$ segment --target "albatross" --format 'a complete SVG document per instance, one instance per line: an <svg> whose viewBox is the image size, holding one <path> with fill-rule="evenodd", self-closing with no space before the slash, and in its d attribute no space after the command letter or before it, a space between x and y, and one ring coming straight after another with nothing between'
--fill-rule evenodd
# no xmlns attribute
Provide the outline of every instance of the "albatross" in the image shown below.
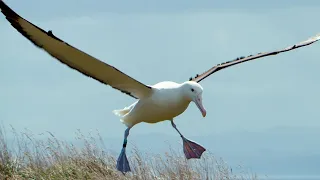
<svg viewBox="0 0 320 180"><path fill-rule="evenodd" d="M269 52L261 53L244 57L240 57L233 60L216 65L204 72L188 79L185 82L179 83L168 81L160 82L154 85L146 85L138 81L110 65L105 63L74 47L54 35L51 30L46 31L28 21L19 15L9 7L1 0L0 1L0 8L5 17L15 29L36 46L40 48L62 63L77 71L102 83L110 86L136 99L134 103L122 109L114 110L113 113L119 117L121 122L127 127L124 133L123 145L119 156L117 160L116 168L123 173L131 171L129 163L126 154L127 139L131 128L137 124L142 122L149 123L155 123L167 120L171 122L172 127L180 134L183 142L183 151L187 159L196 158L201 158L201 156L206 149L200 145L186 138L182 134L177 128L173 120L185 111L191 102L194 102L204 118L207 113L202 102L202 97L203 87L198 83L210 75L228 67L267 56L276 55L280 53L289 51L312 44L320 39L319 35L312 37L307 40L286 48Z"/></svg>

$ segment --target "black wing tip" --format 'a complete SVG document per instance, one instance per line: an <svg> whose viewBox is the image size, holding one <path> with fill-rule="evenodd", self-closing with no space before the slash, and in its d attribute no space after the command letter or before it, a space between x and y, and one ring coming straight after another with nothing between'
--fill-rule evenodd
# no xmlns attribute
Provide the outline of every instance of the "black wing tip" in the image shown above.
<svg viewBox="0 0 320 180"><path fill-rule="evenodd" d="M7 5L1 0L0 1L0 9L1 11L12 26L20 33L31 41L35 44L36 44L33 40L29 38L27 34L23 29L19 23L19 19L24 19L14 11Z"/></svg>
<svg viewBox="0 0 320 180"><path fill-rule="evenodd" d="M0 8L1 12L5 15L8 20L8 21L13 22L11 21L15 21L20 18L22 18L6 4L1 0L0 1Z"/></svg>
<svg viewBox="0 0 320 180"><path fill-rule="evenodd" d="M47 32L35 25L29 22L23 18L18 14L14 11L7 5L1 0L0 1L0 7L1 11L5 16L6 18L15 29L32 42L32 43L40 48L42 48L41 45L38 44L32 40L29 36L24 30L19 23L19 19L23 19L37 28L41 31L47 34L48 36L53 38L68 45L70 45L69 44L60 39L53 34L52 30L50 30Z"/></svg>

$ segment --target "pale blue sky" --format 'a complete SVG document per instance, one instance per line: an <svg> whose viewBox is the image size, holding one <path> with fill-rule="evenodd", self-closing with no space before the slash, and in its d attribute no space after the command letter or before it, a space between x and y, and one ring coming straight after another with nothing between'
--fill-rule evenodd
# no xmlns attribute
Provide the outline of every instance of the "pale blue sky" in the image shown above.
<svg viewBox="0 0 320 180"><path fill-rule="evenodd" d="M193 76L206 70L214 65L237 57L285 47L306 39L320 32L318 20L320 16L320 1L277 1L273 0L265 1L226 1L153 1L140 0L136 1L89 1L79 0L61 1L48 1L32 0L28 1L6 0L7 4L24 17L46 30L52 29L53 33L65 41L114 66L145 84L154 84L160 81L168 80L182 82ZM103 136L121 138L125 127L111 111L122 108L134 102L132 98L66 67L33 45L13 29L2 15L0 19L1 53L0 80L0 119L6 126L10 124L19 130L26 128L36 133L50 131L61 137L72 137L77 129L86 132L97 129ZM318 43L295 51L239 65L219 72L200 83L204 88L203 101L208 113L205 119L193 103L184 114L176 118L177 125L186 136L208 135L219 132L234 131L258 131L279 126L293 126L320 127L320 115L318 111L320 103L319 67L320 63L320 44ZM140 124L132 129L131 134L143 134L158 132L177 135L168 122L152 125Z"/></svg>

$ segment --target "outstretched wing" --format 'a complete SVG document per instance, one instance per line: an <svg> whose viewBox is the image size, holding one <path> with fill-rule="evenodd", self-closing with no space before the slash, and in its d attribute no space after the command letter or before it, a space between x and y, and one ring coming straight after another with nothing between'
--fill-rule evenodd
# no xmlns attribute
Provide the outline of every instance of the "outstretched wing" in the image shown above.
<svg viewBox="0 0 320 180"><path fill-rule="evenodd" d="M45 51L58 60L71 68L76 70L87 76L88 76L100 82L111 86L116 89L133 97L141 99L141 98L148 97L152 92L152 88L149 86L143 84L134 79L120 71L114 67L103 62L70 45L52 34L52 31L45 32L44 30L31 23L25 19L20 16L9 7L1 0L0 1L0 7L1 11L14 28L35 45Z"/></svg>
<svg viewBox="0 0 320 180"><path fill-rule="evenodd" d="M283 49L270 52L261 53L255 54L257 55L252 55L245 57L240 57L234 60L233 60L219 64L211 68L207 71L199 75L198 73L193 79L192 77L188 80L192 81L199 82L206 78L212 74L216 72L225 68L231 67L231 66L249 61L264 57L274 55L276 55L280 53L289 51L305 46L309 45L319 40L320 38L320 34L318 35L313 37L307 40L294 45Z"/></svg>

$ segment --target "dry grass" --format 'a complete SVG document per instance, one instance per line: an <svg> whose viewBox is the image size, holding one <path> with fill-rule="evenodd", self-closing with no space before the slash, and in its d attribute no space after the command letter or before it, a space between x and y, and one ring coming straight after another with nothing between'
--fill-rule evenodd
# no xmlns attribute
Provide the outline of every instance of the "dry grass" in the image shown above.
<svg viewBox="0 0 320 180"><path fill-rule="evenodd" d="M172 150L163 156L151 154L142 153L133 147L133 153L128 157L131 165L132 172L125 175L122 174L115 169L116 157L104 151L103 142L99 135L97 139L92 136L86 137L79 132L77 139L82 141L84 146L82 148L73 146L73 144L58 140L52 134L48 132L48 137L44 140L35 139L31 133L17 133L13 128L12 132L15 138L13 148L9 147L3 128L0 128L0 179L40 179L52 179L54 180L67 179L71 180L76 179L135 179L139 180L162 179L190 179L194 180L201 179L217 179L221 180L238 179L256 179L256 177L246 174L238 176L234 175L226 164L222 160L218 160L206 153L203 156L201 160L186 160L183 155Z"/></svg>

